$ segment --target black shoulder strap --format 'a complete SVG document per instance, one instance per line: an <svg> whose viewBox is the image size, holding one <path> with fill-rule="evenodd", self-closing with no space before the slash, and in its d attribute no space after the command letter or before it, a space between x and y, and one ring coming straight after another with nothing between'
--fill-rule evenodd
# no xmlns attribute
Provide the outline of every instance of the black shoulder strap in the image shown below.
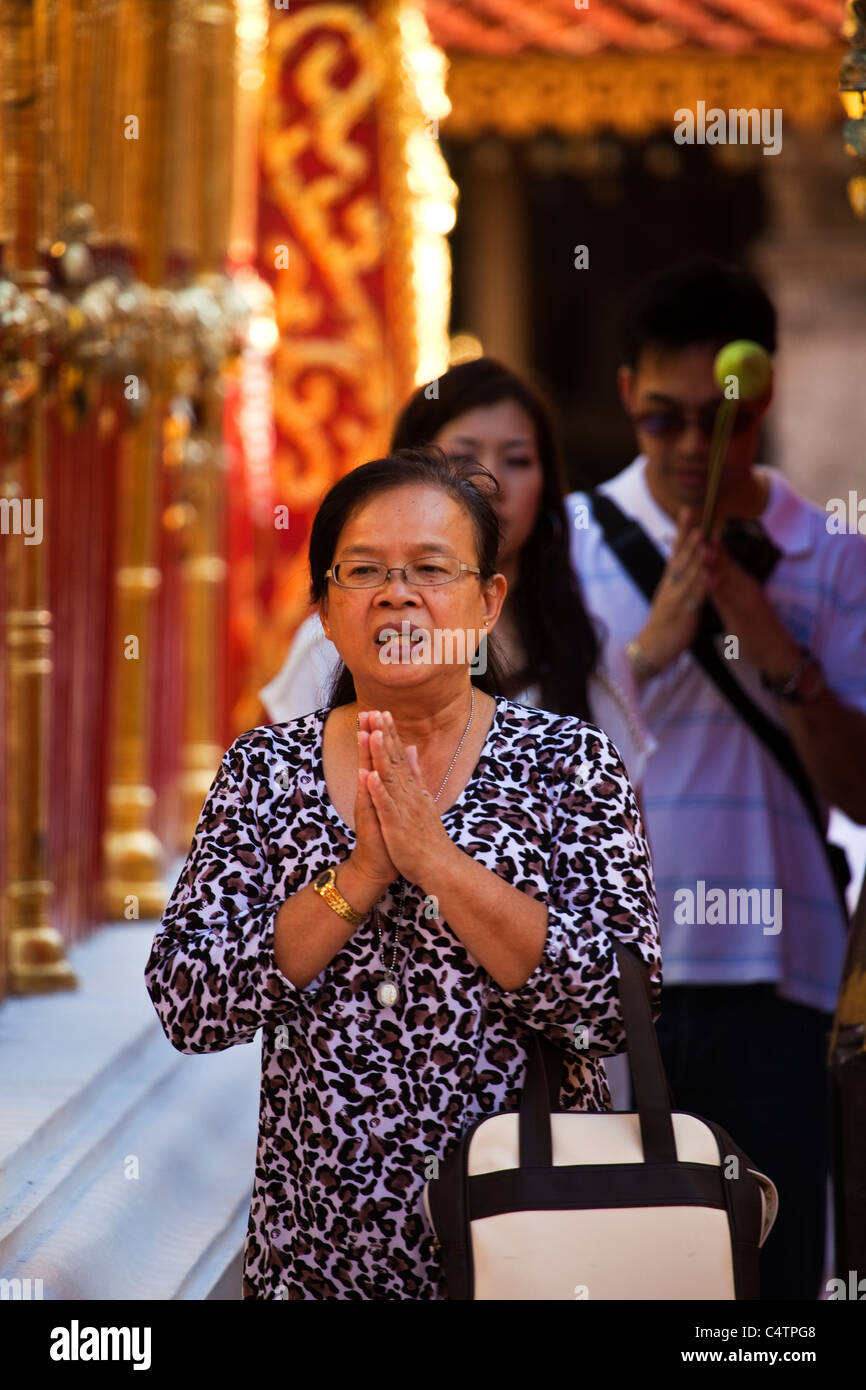
<svg viewBox="0 0 866 1390"><path fill-rule="evenodd" d="M845 891L850 874L843 850L827 841L820 812L809 777L790 738L760 710L726 668L712 641L712 626L704 622L689 650L707 675L774 757L799 794L820 839L837 889L844 916L847 922L848 914ZM606 541L641 592L651 602L665 567L665 560L637 521L626 516L609 497L595 490L590 493L594 514L604 533Z"/></svg>

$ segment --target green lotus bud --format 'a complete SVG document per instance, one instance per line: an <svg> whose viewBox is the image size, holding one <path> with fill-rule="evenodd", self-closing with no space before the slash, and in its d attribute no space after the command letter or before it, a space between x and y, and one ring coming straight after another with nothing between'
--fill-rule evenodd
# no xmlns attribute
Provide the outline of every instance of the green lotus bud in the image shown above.
<svg viewBox="0 0 866 1390"><path fill-rule="evenodd" d="M770 356L762 345L748 340L738 340L726 344L718 353L714 362L714 377L720 388L725 390L731 376L737 379L737 398L741 400L759 397L765 393L772 379L773 368Z"/></svg>

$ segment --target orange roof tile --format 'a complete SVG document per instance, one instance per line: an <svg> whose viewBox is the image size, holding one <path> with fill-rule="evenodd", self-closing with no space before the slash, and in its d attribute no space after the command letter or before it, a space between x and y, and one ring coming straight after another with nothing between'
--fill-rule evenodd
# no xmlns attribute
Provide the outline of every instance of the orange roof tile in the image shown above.
<svg viewBox="0 0 866 1390"><path fill-rule="evenodd" d="M590 0L587 9L576 9L574 0L426 0L425 7L433 37L444 49L507 57L529 50L552 52L564 57L589 55L602 50L661 53L689 45L739 54L768 48L817 49L839 44L843 12L842 0Z"/></svg>

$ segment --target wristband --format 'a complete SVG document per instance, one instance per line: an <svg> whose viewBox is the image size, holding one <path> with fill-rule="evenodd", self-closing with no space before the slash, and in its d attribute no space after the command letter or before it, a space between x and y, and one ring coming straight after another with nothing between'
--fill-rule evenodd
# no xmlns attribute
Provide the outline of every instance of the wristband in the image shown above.
<svg viewBox="0 0 866 1390"><path fill-rule="evenodd" d="M774 680L761 671L760 675L763 687L779 699L787 703L798 705L810 703L817 698L825 687L825 684L819 663L813 654L806 648L801 648L799 658L791 674L780 680ZM812 690L807 693L802 690L803 677L810 667L817 673L818 681Z"/></svg>

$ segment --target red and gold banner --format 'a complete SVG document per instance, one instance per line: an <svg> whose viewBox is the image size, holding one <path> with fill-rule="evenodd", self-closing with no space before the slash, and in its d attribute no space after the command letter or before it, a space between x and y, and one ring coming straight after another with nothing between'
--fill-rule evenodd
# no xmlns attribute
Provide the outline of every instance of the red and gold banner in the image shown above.
<svg viewBox="0 0 866 1390"><path fill-rule="evenodd" d="M447 367L448 260L442 235L453 223L454 190L437 147L438 117L448 111L441 82L430 81L431 64L417 61L422 51L436 59L419 7L396 0L351 4L297 0L287 12L273 11L261 114L261 163L257 269L274 291L279 340L274 359L275 502L289 511L274 519L259 565L273 571L268 601L269 619L260 635L260 683L270 678L283 661L289 638L308 609L306 547L311 519L324 492L342 473L385 450L395 411L418 382Z"/></svg>

